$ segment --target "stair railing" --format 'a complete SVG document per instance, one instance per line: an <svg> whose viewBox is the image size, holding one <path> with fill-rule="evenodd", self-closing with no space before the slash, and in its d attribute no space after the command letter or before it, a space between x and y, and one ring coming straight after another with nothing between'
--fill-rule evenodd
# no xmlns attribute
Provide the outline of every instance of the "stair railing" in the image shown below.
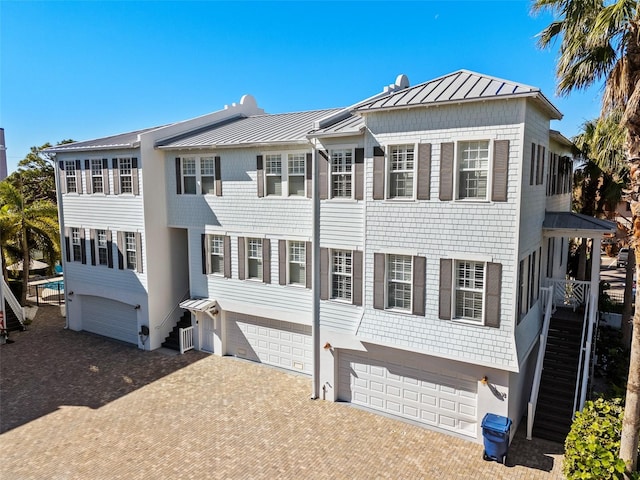
<svg viewBox="0 0 640 480"><path fill-rule="evenodd" d="M3 276L2 279L2 290L5 300L8 304L18 319L21 324L24 324L25 317L23 308L10 289ZM6 326L6 318L5 320L5 328Z"/></svg>
<svg viewBox="0 0 640 480"><path fill-rule="evenodd" d="M590 307L591 307L589 317L586 317L586 311L585 314L585 322L588 321L588 325L586 341L583 345L584 355L580 357L583 362L580 398L577 410L581 411L583 409L588 388L589 374L591 370L591 361L592 343L597 316L596 302L599 300L593 295ZM574 403L574 417L576 409ZM580 374L580 370L579 368L578 374Z"/></svg>
<svg viewBox="0 0 640 480"><path fill-rule="evenodd" d="M189 290L187 290L177 302L173 309L167 314L163 320L155 329L160 331L161 338L164 338L168 335L175 325L175 314L178 310L182 310L180 306L180 303L188 298L189 294ZM172 323L169 321L173 319Z"/></svg>
<svg viewBox="0 0 640 480"><path fill-rule="evenodd" d="M180 354L184 354L184 352L194 348L193 331L195 327L191 326L186 328L179 328L179 344Z"/></svg>
<svg viewBox="0 0 640 480"><path fill-rule="evenodd" d="M591 341L593 333L593 323L590 318L594 300L592 298L585 306L585 312L583 322L578 368L576 377L572 418L575 418L575 412L582 409L584 404L583 393L585 397L589 370L589 358L591 350Z"/></svg>
<svg viewBox="0 0 640 480"><path fill-rule="evenodd" d="M553 311L554 297L553 293L554 289L553 285L541 288L545 309L543 325L539 340L540 342L534 375L531 395L528 404L527 427L527 439L531 440L536 411L540 385L547 342L547 338L549 329L551 316Z"/></svg>

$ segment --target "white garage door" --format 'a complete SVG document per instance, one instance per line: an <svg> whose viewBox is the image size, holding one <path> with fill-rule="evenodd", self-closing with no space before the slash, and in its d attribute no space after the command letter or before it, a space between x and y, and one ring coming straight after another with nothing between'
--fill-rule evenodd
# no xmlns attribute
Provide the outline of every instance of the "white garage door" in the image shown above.
<svg viewBox="0 0 640 480"><path fill-rule="evenodd" d="M137 345L138 339L137 313L133 306L105 298L92 296L83 296L82 301L82 329L94 333Z"/></svg>
<svg viewBox="0 0 640 480"><path fill-rule="evenodd" d="M372 359L362 354L339 351L339 399L380 411L472 437L477 436L477 383L417 369Z"/></svg>
<svg viewBox="0 0 640 480"><path fill-rule="evenodd" d="M249 317L238 314L227 313L227 353L242 358L308 374L312 374L312 353L311 326L302 325L265 318Z"/></svg>

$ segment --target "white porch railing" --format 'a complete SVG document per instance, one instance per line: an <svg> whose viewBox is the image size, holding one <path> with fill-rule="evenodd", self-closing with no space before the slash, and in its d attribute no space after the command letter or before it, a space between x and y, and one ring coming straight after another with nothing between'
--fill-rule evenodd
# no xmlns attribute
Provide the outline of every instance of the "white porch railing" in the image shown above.
<svg viewBox="0 0 640 480"><path fill-rule="evenodd" d="M545 282L548 286L553 286L553 305L554 309L560 306L569 307L573 308L575 310L578 306L588 303L591 282L587 281L580 281L564 279L551 279L547 278Z"/></svg>
<svg viewBox="0 0 640 480"><path fill-rule="evenodd" d="M185 328L179 328L179 339L180 353L182 354L186 351L190 350L194 348L193 331L194 327L192 326Z"/></svg>
<svg viewBox="0 0 640 480"><path fill-rule="evenodd" d="M553 301L554 286L545 287L541 288L542 300L544 307L544 318L542 330L540 337L540 342L533 381L531 396L528 404L527 427L527 439L531 441L533 428L542 373L550 321L553 310Z"/></svg>
<svg viewBox="0 0 640 480"><path fill-rule="evenodd" d="M594 329L597 324L598 315L597 308L597 298L593 301L588 303L585 309L585 315L584 319L581 346L580 357L577 375L573 410L575 418L575 412L583 409L586 398L590 369L591 371L591 357ZM592 316L589 312L593 312Z"/></svg>
<svg viewBox="0 0 640 480"><path fill-rule="evenodd" d="M4 278L0 276L2 283L2 292L4 296L6 301L20 322L22 325L25 319L24 310L5 281ZM5 320L4 318L6 328L6 317Z"/></svg>

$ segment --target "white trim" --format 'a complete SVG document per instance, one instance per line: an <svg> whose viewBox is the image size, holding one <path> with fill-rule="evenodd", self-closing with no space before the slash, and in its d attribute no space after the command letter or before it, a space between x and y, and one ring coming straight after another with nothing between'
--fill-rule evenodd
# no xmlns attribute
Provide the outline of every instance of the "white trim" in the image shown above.
<svg viewBox="0 0 640 480"><path fill-rule="evenodd" d="M398 139L398 141L386 141L383 143L385 155L384 176L384 200L392 202L412 202L417 200L418 166L418 149L419 141L411 139ZM391 173L390 146L413 145L413 167L412 171L413 175L412 196L408 197L390 197L390 177Z"/></svg>
<svg viewBox="0 0 640 480"><path fill-rule="evenodd" d="M289 150L275 149L273 150L262 150L257 154L263 156L263 179L264 197L259 198L262 201L272 199L281 199L283 198L295 200L312 200L307 197L307 183L306 179L307 163L307 154L313 154L313 151L299 149ZM289 195L289 155L304 155L304 170L302 174L304 190L303 195ZM267 192L267 171L266 164L267 162L266 155L280 155L281 169L280 175L281 183L281 195L272 194L270 196Z"/></svg>
<svg viewBox="0 0 640 480"><path fill-rule="evenodd" d="M485 254L476 253L454 252L450 252L443 258L447 259L458 260L464 260L475 261L480 262L493 263L493 256Z"/></svg>
<svg viewBox="0 0 640 480"><path fill-rule="evenodd" d="M492 194L493 166L493 156L495 139L488 135L480 135L471 137L456 137L454 144L453 187L453 201L464 203L476 203L485 204L491 202ZM460 143L475 142L488 141L488 153L486 194L484 198L478 198L474 197L468 198L459 198L460 193L459 184L460 179L459 154Z"/></svg>
<svg viewBox="0 0 640 480"><path fill-rule="evenodd" d="M332 145L327 147L328 161L328 196L327 194L328 200L335 201L355 201L355 172L354 168L355 162L355 151L358 147L357 144L347 144L343 145L337 144L339 145ZM333 179L334 173L333 171L332 152L336 150L351 150L351 170L349 174L351 178L351 197L342 196L336 197L333 194Z"/></svg>

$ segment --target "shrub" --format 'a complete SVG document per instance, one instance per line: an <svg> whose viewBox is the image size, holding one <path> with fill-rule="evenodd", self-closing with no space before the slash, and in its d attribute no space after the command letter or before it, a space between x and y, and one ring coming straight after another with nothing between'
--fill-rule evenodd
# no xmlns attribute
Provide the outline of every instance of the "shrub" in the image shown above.
<svg viewBox="0 0 640 480"><path fill-rule="evenodd" d="M625 462L618 457L622 424L623 404L620 398L609 400L600 399L586 402L583 411L577 413L569 433L565 441L565 450L563 471L568 480L590 480L624 479Z"/></svg>

